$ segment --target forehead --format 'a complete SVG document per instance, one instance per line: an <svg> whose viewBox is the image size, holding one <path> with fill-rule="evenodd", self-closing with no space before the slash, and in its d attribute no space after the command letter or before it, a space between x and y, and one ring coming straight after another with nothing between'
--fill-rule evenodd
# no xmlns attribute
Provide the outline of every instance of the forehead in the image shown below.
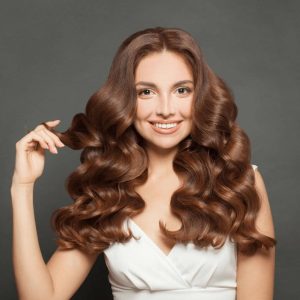
<svg viewBox="0 0 300 300"><path fill-rule="evenodd" d="M135 80L136 82L140 80L157 82L164 81L175 81L184 80L188 79L193 80L192 71L190 67L186 62L182 56L176 53L168 51L157 53L153 53L148 55L141 60L138 65L135 72Z"/></svg>

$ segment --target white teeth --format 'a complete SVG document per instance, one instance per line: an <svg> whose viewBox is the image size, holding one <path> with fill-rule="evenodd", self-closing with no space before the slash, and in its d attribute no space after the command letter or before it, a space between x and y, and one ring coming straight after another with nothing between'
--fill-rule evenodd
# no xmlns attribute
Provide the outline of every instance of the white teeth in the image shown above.
<svg viewBox="0 0 300 300"><path fill-rule="evenodd" d="M176 126L178 124L176 123L166 123L168 124L155 123L154 125L159 128L172 128Z"/></svg>

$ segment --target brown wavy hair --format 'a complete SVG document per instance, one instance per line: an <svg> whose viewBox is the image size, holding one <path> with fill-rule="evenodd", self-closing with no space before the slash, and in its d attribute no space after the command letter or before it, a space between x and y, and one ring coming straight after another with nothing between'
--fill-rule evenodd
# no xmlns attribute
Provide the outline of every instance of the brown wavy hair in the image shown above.
<svg viewBox="0 0 300 300"><path fill-rule="evenodd" d="M237 123L237 110L232 91L220 77L213 72L205 61L201 50L196 42L188 32L178 28L155 27L139 31L126 38L118 49L111 66L108 77L102 87L91 96L86 105L84 113L79 113L74 116L69 129L62 133L51 129L69 148L76 150L81 149L80 164L66 179L66 188L74 203L55 210L51 217L51 225L56 233L56 242L61 249L79 248L90 253L99 253L115 242L126 242L133 237L131 230L128 234L122 227L125 219L141 213L145 207L145 202L134 188L146 182L148 175L148 159L143 140L133 126L136 110L135 70L140 61L148 54L167 50L179 54L190 65L193 75L195 89L193 103L192 127L190 135L179 143L178 150L173 162L173 168L184 184L173 193L170 204L172 213L181 220L182 226L178 231L168 231L160 220L159 225L164 235L174 242L185 243L192 241L196 246L205 247L211 245L216 248L222 247L228 235L236 242L240 250L247 255L252 255L260 248L268 249L276 245L276 240L258 232L255 222L261 204L259 196L254 186L254 172L250 162L251 151L249 138Z"/></svg>

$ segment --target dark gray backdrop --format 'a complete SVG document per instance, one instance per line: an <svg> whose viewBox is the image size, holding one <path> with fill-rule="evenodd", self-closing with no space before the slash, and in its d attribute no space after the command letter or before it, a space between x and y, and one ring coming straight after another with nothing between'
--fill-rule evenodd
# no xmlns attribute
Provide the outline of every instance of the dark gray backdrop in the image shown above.
<svg viewBox="0 0 300 300"><path fill-rule="evenodd" d="M88 98L103 84L116 49L126 36L138 30L154 26L180 27L190 32L198 41L210 66L226 81L233 90L239 110L238 122L248 134L252 143L252 162L258 165L265 181L273 214L278 242L276 264L275 299L300 299L300 290L297 278L300 272L299 261L299 187L299 130L300 126L299 83L299 2L292 1L123 1L28 0L24 1L2 1L0 10L1 56L0 64L1 96L0 124L1 144L0 154L1 166L1 217L1 266L1 299L17 299L12 270L11 255L11 207L9 191L14 162L15 142L42 121L58 119L63 120L57 128L63 130L69 127L73 114L83 111ZM79 163L79 152L64 147L57 156L47 152L45 172L37 182L35 190L35 210L40 244L45 260L49 259L55 248L54 235L50 227L50 215L54 209L70 203L70 199L64 187L65 179ZM101 255L92 271L73 299L112 299L104 261Z"/></svg>

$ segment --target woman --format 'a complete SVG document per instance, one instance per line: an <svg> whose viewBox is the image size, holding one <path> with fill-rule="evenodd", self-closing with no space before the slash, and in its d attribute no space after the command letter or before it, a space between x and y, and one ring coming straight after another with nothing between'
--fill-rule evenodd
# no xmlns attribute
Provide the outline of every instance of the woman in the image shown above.
<svg viewBox="0 0 300 300"><path fill-rule="evenodd" d="M121 44L114 58L107 81L88 101L85 113L75 114L70 128L64 134L53 129L59 124L59 120L43 122L16 143L16 160L11 189L13 212L13 256L15 276L20 299L68 299L74 294L88 274L98 255L103 252L108 269L114 300L135 299L269 300L273 298L275 247L274 227L267 194L262 176L255 165L250 164L250 142L248 136L237 124L237 108L232 94L225 82L212 71L204 60L200 48L190 34L181 29L156 27L134 33ZM58 247L46 265L40 252L34 219L33 190L35 181L42 174L46 149L53 153L65 145L73 149L82 149L81 164L68 178L67 189L75 203L54 211L52 223L57 235Z"/></svg>

